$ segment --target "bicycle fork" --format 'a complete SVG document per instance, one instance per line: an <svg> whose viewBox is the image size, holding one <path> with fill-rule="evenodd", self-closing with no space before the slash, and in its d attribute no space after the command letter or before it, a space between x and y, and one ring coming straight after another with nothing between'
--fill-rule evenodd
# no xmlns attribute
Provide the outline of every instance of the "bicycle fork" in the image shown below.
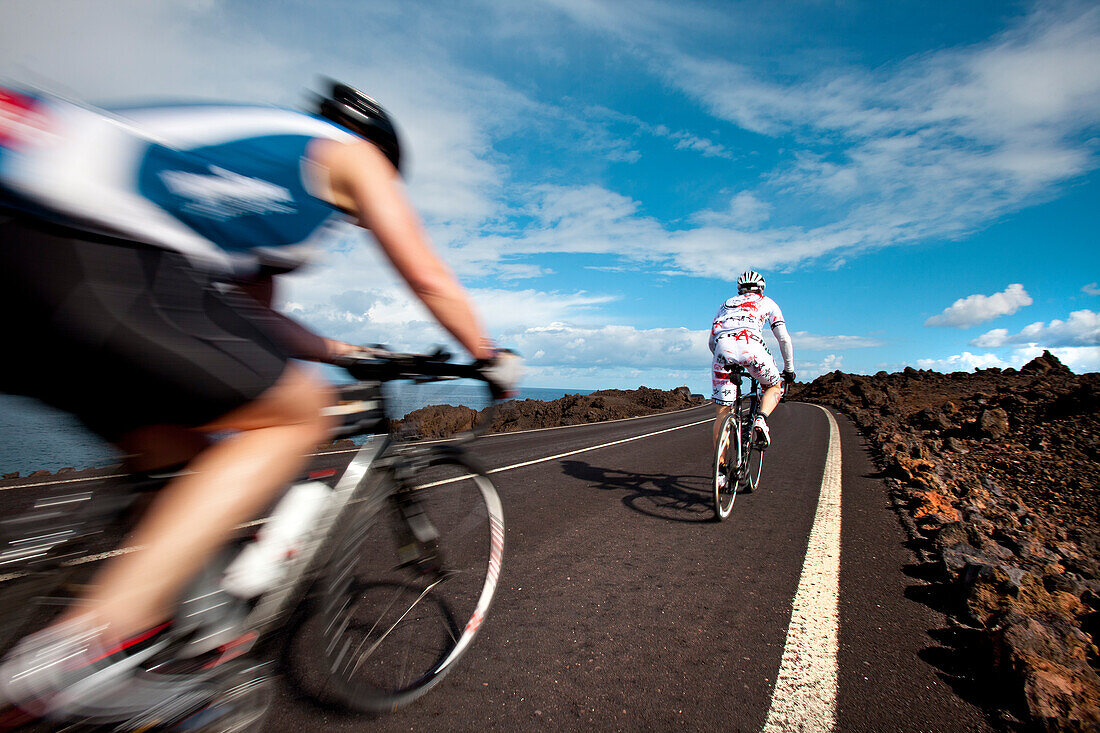
<svg viewBox="0 0 1100 733"><path fill-rule="evenodd" d="M401 520L397 528L399 567L413 569L418 575L441 578L445 575L442 551L439 544L439 532L429 518L423 503L411 488L403 487L393 493L391 499Z"/></svg>

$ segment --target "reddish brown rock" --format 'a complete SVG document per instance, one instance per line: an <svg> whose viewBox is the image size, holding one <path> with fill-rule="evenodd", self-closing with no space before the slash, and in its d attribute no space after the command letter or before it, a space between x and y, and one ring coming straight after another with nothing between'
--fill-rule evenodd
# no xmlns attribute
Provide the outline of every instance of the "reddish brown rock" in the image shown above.
<svg viewBox="0 0 1100 733"><path fill-rule="evenodd" d="M405 416L401 423L404 427L411 428L422 438L431 439L443 438L457 433L472 429L477 420L478 412L468 407L447 405L434 405L418 409Z"/></svg>
<svg viewBox="0 0 1100 733"><path fill-rule="evenodd" d="M1009 425L1008 416L1005 410L1000 408L985 409L979 414L977 425L980 436L991 438L1001 438L1009 432Z"/></svg>
<svg viewBox="0 0 1100 733"><path fill-rule="evenodd" d="M633 390L602 390L586 395L567 395L554 401L514 400L505 402L494 409L490 432L506 432L595 422L633 417L689 408L704 403L703 397L692 396L687 386L665 391L643 387ZM482 415L469 408L444 405L427 407L413 412L395 424L413 430L424 438L445 437L469 428Z"/></svg>
<svg viewBox="0 0 1100 733"><path fill-rule="evenodd" d="M951 499L938 491L928 490L912 492L913 502L913 516L917 521L936 515L942 519L936 521L937 525L941 525L960 521L961 517L955 508Z"/></svg>
<svg viewBox="0 0 1100 733"><path fill-rule="evenodd" d="M1032 618L1017 617L1007 622L995 637L997 670L1005 681L1015 688L1024 701L1032 722L1038 728L1054 731L1088 731L1100 728L1100 678L1087 662L1089 640L1080 631L1064 623L1045 624Z"/></svg>
<svg viewBox="0 0 1100 733"><path fill-rule="evenodd" d="M869 439L893 492L919 532L914 539L936 558L944 580L957 596L958 619L994 637L1000 627L1012 627L1000 661L987 665L990 676L1003 672L1004 659L1012 659L1012 690L1033 728L1047 730L1096 730L1100 699L1094 688L1100 656L1095 645L1100 639L1100 408L1100 374L1075 375L1048 352L1019 370L984 370L946 375L912 369L869 377L832 373L799 388L793 398L830 405L848 414Z"/></svg>

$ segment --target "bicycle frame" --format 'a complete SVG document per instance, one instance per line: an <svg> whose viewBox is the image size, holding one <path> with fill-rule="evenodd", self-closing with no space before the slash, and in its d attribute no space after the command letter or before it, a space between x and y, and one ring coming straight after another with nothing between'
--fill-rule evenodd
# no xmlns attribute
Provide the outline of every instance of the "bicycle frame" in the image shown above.
<svg viewBox="0 0 1100 733"><path fill-rule="evenodd" d="M246 627L256 634L253 644L281 620L283 613L293 608L304 585L302 581L313 566L322 567L328 559L317 555L323 549L329 549L328 540L355 496L357 490L368 476L377 460L395 442L387 435L369 436L352 459L337 484L320 519L310 533L309 539L304 543L305 549L294 557L283 581L276 588L269 590L262 595L247 618ZM376 495L379 502L385 497ZM369 507L371 513L378 507Z"/></svg>
<svg viewBox="0 0 1100 733"><path fill-rule="evenodd" d="M318 553L334 550L329 541L345 512L355 502L371 500L377 505L365 507L367 516L374 516L386 499L386 493L377 492L356 500L357 491L370 476L377 462L402 441L389 434L371 434L359 449L339 479L320 518L311 530L302 550L292 559L283 581L276 587L263 593L247 617L245 627L255 634L245 649L250 648L272 628L277 628L284 614L294 608L307 586L309 571L324 568L329 558ZM436 381L466 377L480 378L477 367L446 362L447 355L441 352L428 357L375 350L375 358L362 360L346 359L341 363L353 376L362 379L358 385L375 387L380 383L372 380L378 378L384 381L410 377L418 381ZM487 430L489 421L485 420L466 437L472 439ZM376 400L367 400L364 406L368 410L382 408L381 396Z"/></svg>
<svg viewBox="0 0 1100 733"><path fill-rule="evenodd" d="M736 399L734 405L727 405L731 410L736 409L736 415L742 426L746 425L745 420L747 416L749 427L759 411L762 395L759 384L756 379L739 365L734 364L729 366L730 378L736 378ZM751 399L751 405L748 415L745 414L742 402L747 397ZM749 389L746 393L743 389L743 381L746 377L749 381Z"/></svg>
<svg viewBox="0 0 1100 733"><path fill-rule="evenodd" d="M294 608L311 570L323 568L329 558L319 553L331 550L329 541L349 507L358 501L376 501L378 506L365 507L371 516L386 499L386 492L374 492L357 500L357 494L383 457L394 454L393 448L407 442L386 432L370 432L374 427L369 419L367 428L355 424L352 431L334 431L333 438L365 434L365 439L339 478L319 517L308 531L300 550L290 559L282 581L259 596L246 618L245 628L254 633L248 648L280 621L284 612ZM358 412L368 415L383 415L384 399L379 389L382 382L398 379L409 379L422 382L461 378L482 379L476 365L445 362L449 355L441 352L431 355L398 354L374 348L371 359L345 358L341 364L359 381L349 387L356 408L334 407L331 414ZM87 519L66 519L73 511L57 512L54 504L92 501L92 492L84 492L76 498L68 496L36 504L38 510L50 510L49 518L64 522L48 533L35 535L34 542L22 542L9 549L0 547L0 567L43 560L50 566L48 559L55 550L113 523L114 507L98 512L94 524ZM488 429L488 418L463 438L456 442L471 440ZM0 578L12 579L26 576L29 571L18 567ZM139 492L130 490L120 505L125 508ZM236 528L263 525L264 518ZM356 390L364 388L368 395L355 394ZM63 559L55 561L61 568Z"/></svg>

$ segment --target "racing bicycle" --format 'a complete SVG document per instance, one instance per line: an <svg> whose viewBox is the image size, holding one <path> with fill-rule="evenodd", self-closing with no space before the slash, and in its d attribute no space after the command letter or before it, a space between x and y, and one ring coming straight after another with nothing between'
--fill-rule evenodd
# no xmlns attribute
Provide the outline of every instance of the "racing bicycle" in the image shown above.
<svg viewBox="0 0 1100 733"><path fill-rule="evenodd" d="M283 562L279 581L246 599L225 590L226 571L253 541L263 518L240 528L234 542L194 580L173 621L171 650L136 672L143 682L178 673L201 677L205 695L174 703L173 709L124 709L125 701L110 701L77 724L99 723L125 717L125 729L258 730L274 691L274 673L284 671L297 690L319 702L361 712L390 711L427 693L452 669L481 629L498 583L504 552L504 514L498 493L478 461L465 450L466 443L487 426L489 418L456 440L417 443L406 429L392 429L385 416L385 383L400 380L427 382L459 378L486 379L479 365L451 363L447 354L413 355L374 349L368 358L347 359L340 363L357 382L343 387L336 411L343 419L333 438L366 438L358 447L319 453L321 464L333 453L355 451L345 469L320 467L294 484L322 487L319 510ZM6 540L0 549L0 652L68 604L97 555L88 554L124 536L148 490L163 485L164 477L128 477L105 490L39 498L32 512L0 525Z"/></svg>
<svg viewBox="0 0 1100 733"><path fill-rule="evenodd" d="M762 393L758 382L739 364L732 364L728 367L731 379L736 385L736 397L720 428L714 460L713 480L714 518L719 521L726 519L730 514L738 492L748 493L758 488L762 472L764 450L752 439L753 425L759 413ZM748 391L742 391L743 381L746 377L749 381ZM724 485L720 483L719 477L724 475L726 479Z"/></svg>

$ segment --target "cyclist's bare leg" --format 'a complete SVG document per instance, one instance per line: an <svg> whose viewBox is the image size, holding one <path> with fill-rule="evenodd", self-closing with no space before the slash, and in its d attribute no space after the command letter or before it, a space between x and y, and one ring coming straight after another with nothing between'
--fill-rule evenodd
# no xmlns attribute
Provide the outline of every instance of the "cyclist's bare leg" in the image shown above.
<svg viewBox="0 0 1100 733"><path fill-rule="evenodd" d="M761 402L759 410L765 417L769 416L778 404L782 395L782 387L778 384L766 388L761 398Z"/></svg>
<svg viewBox="0 0 1100 733"><path fill-rule="evenodd" d="M107 626L110 638L121 639L149 628L169 616L184 585L199 570L239 523L257 515L301 468L308 452L327 436L330 425L320 410L332 401L330 389L322 380L297 367L289 366L276 384L257 399L202 428L211 432L235 430L240 432L211 446L188 465L189 472L169 482L159 494L127 543L143 549L113 559L100 570L82 604L68 613L69 617L85 616Z"/></svg>
<svg viewBox="0 0 1100 733"><path fill-rule="evenodd" d="M716 403L716 416L713 427L713 443L716 450L717 448L721 426L727 414L729 414L730 408L729 406Z"/></svg>
<svg viewBox="0 0 1100 733"><path fill-rule="evenodd" d="M726 417L730 412L730 406L716 403L716 417L713 428L713 440L715 451L717 448L722 424ZM727 444L726 449L726 453L723 457L724 462L729 460L729 453L731 449L731 445Z"/></svg>

